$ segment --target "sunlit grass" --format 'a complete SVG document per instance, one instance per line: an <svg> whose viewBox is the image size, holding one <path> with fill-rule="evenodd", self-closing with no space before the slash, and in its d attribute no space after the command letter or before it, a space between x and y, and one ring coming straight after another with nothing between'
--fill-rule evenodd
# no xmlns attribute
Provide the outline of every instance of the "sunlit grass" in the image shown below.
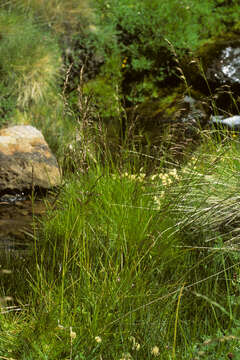
<svg viewBox="0 0 240 360"><path fill-rule="evenodd" d="M37 20L40 24L46 24L52 28L57 34L67 33L72 35L79 30L80 23L85 26L92 19L93 13L89 5L89 0L54 0L50 1L44 0L15 0L14 3L14 7L22 9L25 13L28 12L33 13Z"/></svg>
<svg viewBox="0 0 240 360"><path fill-rule="evenodd" d="M31 18L27 18L20 14L13 12L9 13L1 8L0 13L0 35L1 33L0 50L1 81L4 85L3 92L3 96L16 96L16 104L22 108L26 107L33 102L35 103L43 99L49 94L52 87L56 86L61 64L60 52L54 39L50 39L49 35L45 32L39 29L33 22Z"/></svg>
<svg viewBox="0 0 240 360"><path fill-rule="evenodd" d="M88 172L68 180L53 206L49 204L49 212L42 222L37 237L36 269L32 266L30 278L29 309L19 315L17 330L11 341L10 352L4 351L1 356L10 356L14 358L79 359L111 358L116 359L175 359L188 359L193 356L211 357L237 351L238 301L240 260L237 245L232 246L230 230L225 231L225 220L234 214L228 200L238 188L238 143L224 143L215 148L213 143L200 147L182 168L168 169L161 168L147 175L143 168L138 172L122 171L111 166L92 165ZM214 341L221 338L223 333L227 334L226 341ZM224 186L231 172L231 185ZM232 197L235 202L235 215L238 208L238 200ZM11 323L11 317L5 313L5 321ZM156 207L156 199L159 195L161 199ZM209 202L214 192L214 203ZM219 208L224 209L220 217ZM27 340L31 333L31 342Z"/></svg>

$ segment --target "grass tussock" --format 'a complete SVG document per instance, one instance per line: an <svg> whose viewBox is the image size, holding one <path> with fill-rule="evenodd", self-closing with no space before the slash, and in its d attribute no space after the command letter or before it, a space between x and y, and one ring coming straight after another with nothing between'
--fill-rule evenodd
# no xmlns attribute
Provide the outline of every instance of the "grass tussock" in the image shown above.
<svg viewBox="0 0 240 360"><path fill-rule="evenodd" d="M58 34L67 33L71 32L72 35L78 31L82 27L86 26L89 22L93 16L93 12L89 5L88 0L55 0L51 1L43 0L35 0L31 1L27 0L18 0L14 2L14 7L23 11L32 14L37 18L39 23L47 24Z"/></svg>
<svg viewBox="0 0 240 360"><path fill-rule="evenodd" d="M17 312L2 314L1 320L3 328L2 335L0 355L20 359L105 359L187 359L191 358L210 359L225 359L228 354L238 354L239 332L239 303L238 299L239 289L238 223L239 203L237 194L239 166L238 140L227 140L220 145L209 138L181 168L157 168L150 174L145 172L143 167L140 171L131 172L126 165L126 171L110 164L92 163L85 174L80 172L68 180L43 219L35 236L35 264L30 264L25 277L29 284L28 306Z"/></svg>
<svg viewBox="0 0 240 360"><path fill-rule="evenodd" d="M16 105L22 109L47 97L50 93L52 87L56 86L57 80L61 65L60 52L56 43L49 37L47 33L41 32L31 19L27 19L17 12L8 12L2 9L0 10L0 32L1 36L0 47L1 84L3 97L8 98L12 97L16 99Z"/></svg>

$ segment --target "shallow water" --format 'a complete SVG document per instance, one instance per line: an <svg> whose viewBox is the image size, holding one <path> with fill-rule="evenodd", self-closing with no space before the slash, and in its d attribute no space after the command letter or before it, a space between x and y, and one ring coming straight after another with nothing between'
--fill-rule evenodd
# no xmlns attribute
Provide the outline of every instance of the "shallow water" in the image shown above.
<svg viewBox="0 0 240 360"><path fill-rule="evenodd" d="M220 61L222 64L221 69L224 75L234 82L240 83L240 48L239 46L235 48L230 46L229 46L222 51L221 59Z"/></svg>
<svg viewBox="0 0 240 360"><path fill-rule="evenodd" d="M20 257L25 256L30 253L31 248L34 242L33 240L34 226L34 218L44 214L46 210L45 200L39 199L33 201L28 197L23 194L17 195L5 195L0 198L0 257L5 258L11 255Z"/></svg>

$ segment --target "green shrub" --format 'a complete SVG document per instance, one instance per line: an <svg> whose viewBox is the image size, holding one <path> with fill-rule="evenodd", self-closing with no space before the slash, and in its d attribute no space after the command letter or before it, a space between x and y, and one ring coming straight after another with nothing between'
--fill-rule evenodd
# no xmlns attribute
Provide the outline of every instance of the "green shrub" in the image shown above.
<svg viewBox="0 0 240 360"><path fill-rule="evenodd" d="M103 1L94 2L99 16L99 23L96 34L97 49L102 51L106 59L113 53L119 52L122 60L121 66L125 95L129 96L129 100L141 101L146 95L146 88L135 88L136 83L146 82L146 75L155 77L151 81L158 84L167 77L176 74L176 65L172 51L169 46L169 41L174 48L177 56L181 57L190 51L196 50L200 44L210 37L215 36L225 30L227 25L237 23L236 13L239 14L239 9L235 9L238 4L218 6L222 2L205 0L200 2L194 0L186 1L171 0L166 2L155 0L150 2L145 0L121 0ZM149 90L147 96L151 96L151 88L155 87L148 85ZM228 17L228 22L224 21Z"/></svg>
<svg viewBox="0 0 240 360"><path fill-rule="evenodd" d="M96 78L89 81L85 84L84 89L84 93L87 95L94 94L96 106L97 113L103 118L110 124L113 119L119 119L121 115L121 102L122 96L121 89L119 86L121 79L120 67L121 61L119 54L112 54L106 61L101 69L100 73ZM115 130L116 132L117 125ZM116 126L116 120L115 123Z"/></svg>
<svg viewBox="0 0 240 360"><path fill-rule="evenodd" d="M235 11L236 3L232 6L224 6L219 9L215 1L209 1L205 0L200 3L194 0L188 1L181 1L173 0L166 2L160 2L155 0L150 3L146 0L136 1L137 0L130 1L124 0L116 1L114 0L110 2L104 1L98 2L98 9L100 13L101 24L99 33L105 34L110 32L113 36L103 36L102 43L105 47L106 51L118 46L122 52L130 56L133 69L140 70L153 70L157 60L163 61L164 67L164 59L161 59L161 51L168 46L165 39L169 41L180 55L187 50L193 51L198 47L201 42L225 29L224 24L221 23L221 17L225 16L230 13L232 22L237 18Z"/></svg>

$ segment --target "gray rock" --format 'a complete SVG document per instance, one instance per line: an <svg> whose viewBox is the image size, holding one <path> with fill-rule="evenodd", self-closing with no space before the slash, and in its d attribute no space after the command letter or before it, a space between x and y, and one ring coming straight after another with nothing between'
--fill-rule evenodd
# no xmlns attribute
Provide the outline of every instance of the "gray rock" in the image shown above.
<svg viewBox="0 0 240 360"><path fill-rule="evenodd" d="M47 189L60 184L60 171L56 160L48 146L41 132L32 126L21 125L7 128L0 130L0 192L3 192L15 190L21 191L30 190L34 187L38 187L43 189Z"/></svg>

